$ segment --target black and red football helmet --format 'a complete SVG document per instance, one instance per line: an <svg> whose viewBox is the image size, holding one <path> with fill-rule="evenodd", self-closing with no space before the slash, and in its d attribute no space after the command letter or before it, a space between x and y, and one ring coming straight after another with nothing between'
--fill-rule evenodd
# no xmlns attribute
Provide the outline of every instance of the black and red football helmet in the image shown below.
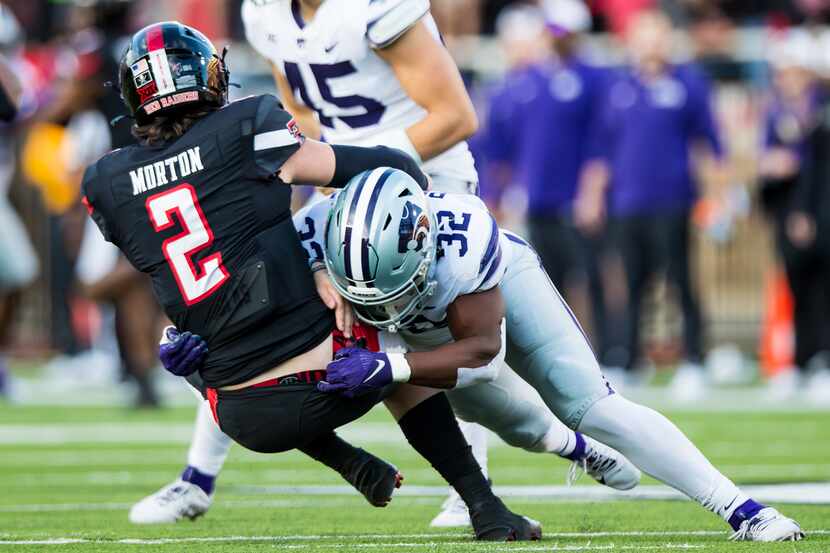
<svg viewBox="0 0 830 553"><path fill-rule="evenodd" d="M211 41L196 29L175 21L153 23L134 34L121 61L119 73L120 88L123 101L138 124L145 124L160 116L169 116L194 111L208 106L221 107L228 102L229 73L224 58L224 53L220 56Z"/></svg>

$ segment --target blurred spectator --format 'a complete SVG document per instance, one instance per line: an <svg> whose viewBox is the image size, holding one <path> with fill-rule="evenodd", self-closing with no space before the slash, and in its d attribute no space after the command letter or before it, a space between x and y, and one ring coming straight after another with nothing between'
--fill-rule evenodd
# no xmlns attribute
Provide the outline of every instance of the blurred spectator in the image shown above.
<svg viewBox="0 0 830 553"><path fill-rule="evenodd" d="M19 291L34 280L38 272L39 263L24 226L8 199L8 193L15 170L14 137L16 127L12 124L19 112L23 98L23 84L17 76L22 54L23 33L15 17L8 8L0 4L0 346L4 345ZM0 352L0 397L8 391L8 379L4 356Z"/></svg>
<svg viewBox="0 0 830 553"><path fill-rule="evenodd" d="M133 269L119 257L114 247L103 242L94 225L89 226L79 195L79 186L84 168L112 149L127 145L133 140L128 122L116 120L125 112L117 85L119 60L125 46L124 38L129 22L131 3L114 0L105 0L94 4L72 6L66 14L67 32L66 47L59 53L61 74L54 87L54 100L39 114L43 121L30 138L30 176L43 187L47 205L52 208L52 310L53 336L72 335L73 294L77 292L101 305L104 315L101 319L116 327L103 329L103 336L115 334L124 371L137 385L137 404L145 407L159 404L150 376L155 365L155 342L158 308L151 296L149 279ZM58 350L63 353L50 363L49 372L54 378L91 378L95 368L108 364L98 339L93 342L93 349L84 351L68 339ZM40 140L41 135L53 136L52 140ZM107 317L112 305L115 317ZM51 149L52 156L43 155Z"/></svg>
<svg viewBox="0 0 830 553"><path fill-rule="evenodd" d="M710 106L709 84L694 66L671 64L672 28L668 19L659 12L644 12L632 24L627 37L631 65L614 77L609 88L598 140L602 147L602 160L596 161L581 190L575 213L578 225L589 231L598 228L605 220L606 201L614 239L625 270L628 302L625 319L624 355L617 362L630 371L640 360L640 321L641 307L649 282L659 273L665 271L669 283L678 290L683 316L684 359L671 386L678 398L693 399L702 395L704 384L702 368L702 319L692 280L690 241L690 211L698 193L691 165L690 149L702 141L716 157L721 157L721 147Z"/></svg>
<svg viewBox="0 0 830 553"><path fill-rule="evenodd" d="M636 18L638 14L645 10L654 8L659 3L655 0L592 0L592 5L606 20L608 25L613 32L621 36L625 35L632 21Z"/></svg>
<svg viewBox="0 0 830 553"><path fill-rule="evenodd" d="M524 73L527 68L545 55L546 47L544 21L541 11L535 6L519 4L504 9L499 15L495 24L499 45L506 62L506 74L499 82L478 95L483 98L475 104L481 104L480 110L482 123L480 131L468 142L475 158L480 180L479 193L493 212L501 225L511 228L520 226L525 216L527 204L526 194L514 184L512 167L513 155L516 151L512 146L515 134L521 129L521 122L513 121L515 107L532 98L534 90L523 87Z"/></svg>
<svg viewBox="0 0 830 553"><path fill-rule="evenodd" d="M815 114L815 122L800 149L789 154L797 160L801 157L801 171L791 177L797 179L797 186L790 193L789 209L785 221L778 221L781 232L785 262L794 298L796 334L796 363L804 376L808 394L823 403L830 401L830 302L830 107L826 95L817 95L808 74L801 74L791 69L782 74L779 68L776 83L782 93L793 94L800 91L800 108L796 108L798 100L792 97L788 106L791 129L810 123L808 116ZM782 155L774 174L786 177L786 169L790 168ZM789 147L798 147L797 142ZM767 159L767 164L776 165ZM790 387L796 383L791 380Z"/></svg>
<svg viewBox="0 0 830 553"><path fill-rule="evenodd" d="M585 63L578 52L579 35L590 28L590 15L583 3L577 0L546 0L542 5L545 20L544 55L540 60L530 44L522 48L511 48L515 55L523 52L523 58L513 59L515 70L509 74L502 89L492 98L486 125L488 138L485 156L491 161L510 168L512 182L526 190L528 207L527 222L530 237L555 285L563 292L581 320L591 322L595 344L601 351L603 344L601 326L604 321L603 302L596 261L596 243L575 228L572 215L573 204L583 164L587 157L588 138L602 93L603 76L600 70ZM500 17L499 22L505 27L522 13L515 9Z"/></svg>
<svg viewBox="0 0 830 553"><path fill-rule="evenodd" d="M825 322L830 294L828 259L815 239L815 205L805 212L797 193L799 180L803 178L818 178L816 173L802 174L802 164L809 147L808 135L815 124L822 102L822 94L812 69L815 65L814 42L801 33L790 32L771 47L770 62L773 70L774 98L766 113L759 173L761 180L761 201L773 224L778 255L783 262L793 297L795 336L795 364L803 372L811 361L819 362L818 354L823 351L830 352L830 341ZM772 378L769 390L779 398L789 398L796 392L799 378L795 371L785 371ZM806 196L814 196L811 190Z"/></svg>

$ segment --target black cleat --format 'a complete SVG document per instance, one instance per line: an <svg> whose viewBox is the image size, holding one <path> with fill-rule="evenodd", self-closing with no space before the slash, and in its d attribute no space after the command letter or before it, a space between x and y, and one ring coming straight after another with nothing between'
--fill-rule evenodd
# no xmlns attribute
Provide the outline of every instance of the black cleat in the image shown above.
<svg viewBox="0 0 830 553"><path fill-rule="evenodd" d="M402 486L403 476L394 466L371 454L361 449L361 456L341 473L344 479L359 491L372 506L379 507L385 507L391 500L395 490Z"/></svg>
<svg viewBox="0 0 830 553"><path fill-rule="evenodd" d="M542 528L539 522L511 512L497 497L494 501L489 501L485 503L474 505L470 510L472 524L476 540L505 542L514 541L531 541L540 540L542 536Z"/></svg>

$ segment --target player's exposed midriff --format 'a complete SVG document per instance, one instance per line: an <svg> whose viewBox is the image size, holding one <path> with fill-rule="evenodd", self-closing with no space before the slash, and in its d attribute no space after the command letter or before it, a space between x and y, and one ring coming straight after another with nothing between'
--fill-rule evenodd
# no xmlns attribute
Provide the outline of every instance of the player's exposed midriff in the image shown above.
<svg viewBox="0 0 830 553"><path fill-rule="evenodd" d="M331 361L333 348L332 337L330 336L318 345L312 349L262 373L244 382L237 384L219 388L221 390L229 391L243 389L265 381L305 371L325 371L327 364Z"/></svg>

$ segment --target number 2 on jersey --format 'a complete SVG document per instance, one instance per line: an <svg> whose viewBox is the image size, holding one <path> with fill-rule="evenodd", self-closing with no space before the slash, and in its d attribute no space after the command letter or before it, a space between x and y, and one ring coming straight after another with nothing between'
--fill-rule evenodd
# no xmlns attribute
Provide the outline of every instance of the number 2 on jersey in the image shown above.
<svg viewBox="0 0 830 553"><path fill-rule="evenodd" d="M223 265L221 252L217 252L200 260L194 265L193 256L214 244L214 235L202 211L194 187L189 184L183 184L174 188L149 197L146 201L146 208L154 228L158 232L171 228L178 221L182 228L182 232L165 240L162 245L162 250L175 278L185 302L189 306L197 303L216 291L230 276ZM176 218L171 217L175 212Z"/></svg>

